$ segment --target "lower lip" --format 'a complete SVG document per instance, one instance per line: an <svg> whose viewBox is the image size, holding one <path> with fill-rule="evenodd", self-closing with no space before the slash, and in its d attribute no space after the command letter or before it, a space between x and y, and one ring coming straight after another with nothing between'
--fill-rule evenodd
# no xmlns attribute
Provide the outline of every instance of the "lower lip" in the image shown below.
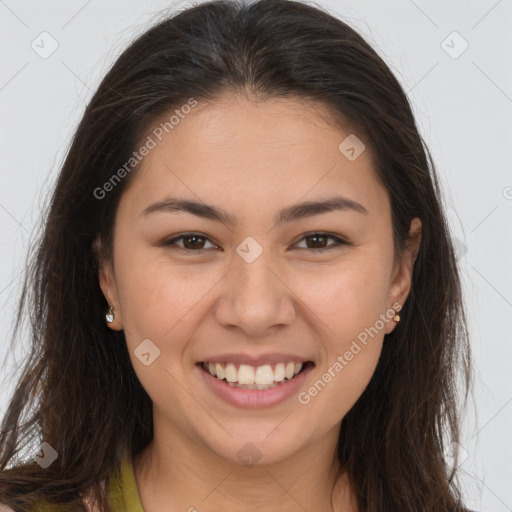
<svg viewBox="0 0 512 512"><path fill-rule="evenodd" d="M234 406L242 408L257 408L270 407L283 402L298 392L305 379L312 369L314 365L309 362L304 370L291 380L286 380L274 387L266 390L246 389L231 386L226 382L213 377L210 373L203 369L200 362L196 367L210 389L220 398Z"/></svg>

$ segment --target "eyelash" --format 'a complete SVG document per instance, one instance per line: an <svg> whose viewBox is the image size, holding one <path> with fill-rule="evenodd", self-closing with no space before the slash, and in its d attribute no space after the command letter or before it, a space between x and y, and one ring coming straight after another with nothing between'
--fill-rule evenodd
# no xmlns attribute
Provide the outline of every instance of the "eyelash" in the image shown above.
<svg viewBox="0 0 512 512"><path fill-rule="evenodd" d="M313 232L302 237L297 243L299 243L306 239L318 236L334 239L336 243L323 248L303 248L301 249L310 252L320 252L332 249L344 245L353 245L341 237L322 232ZM169 248L173 250L189 252L195 252L200 253L209 249L199 249L195 250L182 247L176 245L175 242L182 239L195 236L213 243L208 237L199 233L191 232L193 233L185 233L177 237L164 241L161 245Z"/></svg>

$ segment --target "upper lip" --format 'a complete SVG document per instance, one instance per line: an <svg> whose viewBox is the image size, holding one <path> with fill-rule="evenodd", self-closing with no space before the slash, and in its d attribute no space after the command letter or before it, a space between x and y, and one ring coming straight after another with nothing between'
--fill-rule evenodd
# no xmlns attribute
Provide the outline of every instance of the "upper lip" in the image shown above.
<svg viewBox="0 0 512 512"><path fill-rule="evenodd" d="M284 363L292 362L301 363L305 363L312 360L294 354L284 353L280 353L262 354L257 356L253 355L237 353L226 353L223 354L207 357L200 362L215 363L220 363L218 364L226 363L243 364L253 366L261 366L265 364Z"/></svg>

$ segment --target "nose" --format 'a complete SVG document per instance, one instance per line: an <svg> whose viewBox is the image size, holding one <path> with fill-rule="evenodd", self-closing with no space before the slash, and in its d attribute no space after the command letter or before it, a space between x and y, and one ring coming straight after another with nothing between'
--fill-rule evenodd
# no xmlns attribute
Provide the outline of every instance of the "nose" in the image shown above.
<svg viewBox="0 0 512 512"><path fill-rule="evenodd" d="M242 259L234 264L232 270L226 275L221 293L216 306L215 313L217 322L224 328L237 329L254 338L264 338L273 333L277 328L292 324L295 317L294 296L286 281L286 277L264 252L254 262L248 263Z"/></svg>

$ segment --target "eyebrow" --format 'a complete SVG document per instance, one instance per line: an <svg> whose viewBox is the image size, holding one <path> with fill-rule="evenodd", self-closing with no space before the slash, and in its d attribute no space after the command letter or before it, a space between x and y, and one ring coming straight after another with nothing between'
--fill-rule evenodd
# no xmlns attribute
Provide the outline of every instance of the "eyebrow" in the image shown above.
<svg viewBox="0 0 512 512"><path fill-rule="evenodd" d="M368 213L367 209L357 202L353 200L339 196L335 196L325 200L317 201L309 201L297 204L284 208L278 213L274 219L275 224L289 223L297 220L333 211L353 211L364 214ZM145 217L158 212L174 213L179 212L186 212L205 219L221 222L230 226L237 226L237 218L221 208L192 200L177 198L170 198L153 204L143 210L140 215Z"/></svg>

